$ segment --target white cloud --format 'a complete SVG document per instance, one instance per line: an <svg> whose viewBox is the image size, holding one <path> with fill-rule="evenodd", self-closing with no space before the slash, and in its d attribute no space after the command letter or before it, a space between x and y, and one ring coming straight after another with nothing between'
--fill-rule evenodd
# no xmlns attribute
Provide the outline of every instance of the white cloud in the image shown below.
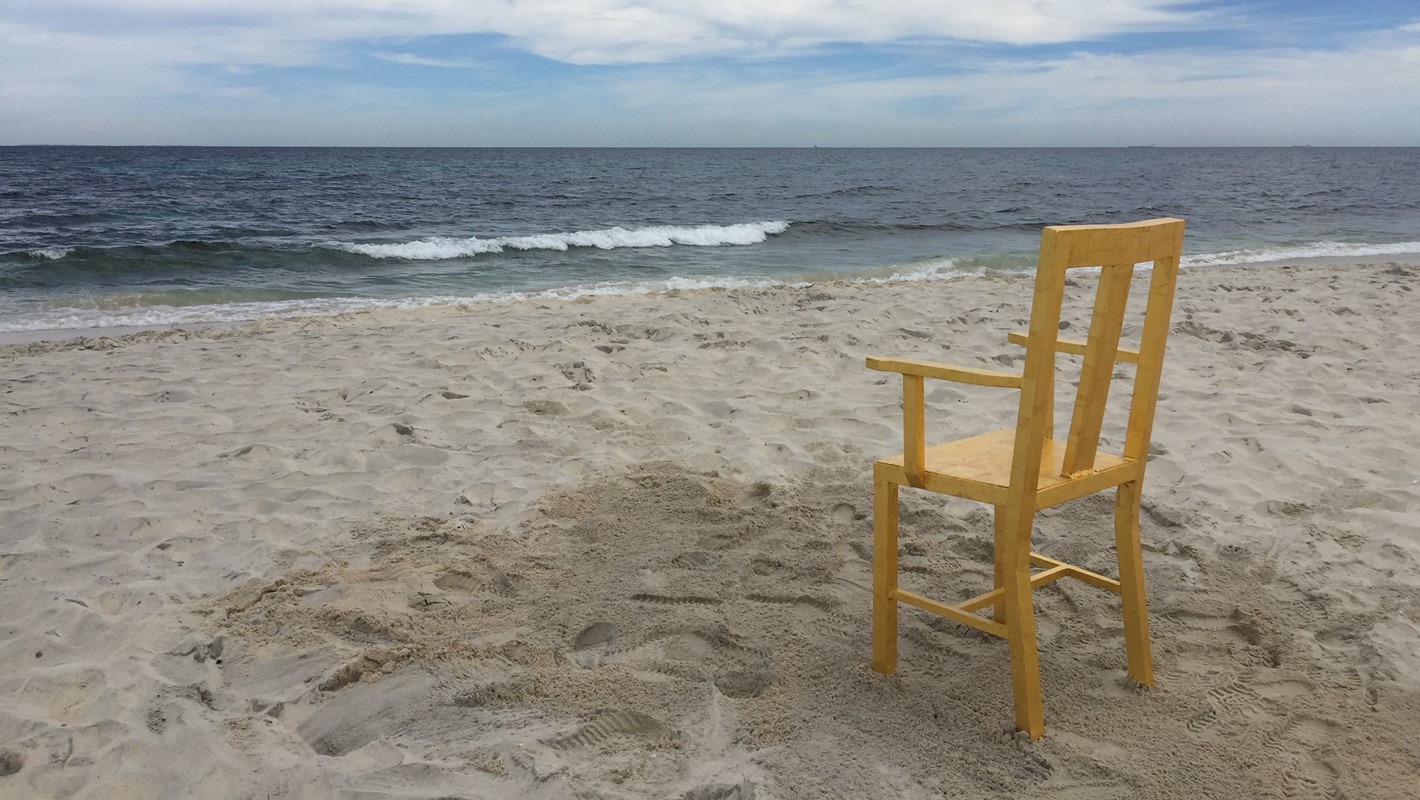
<svg viewBox="0 0 1420 800"><path fill-rule="evenodd" d="M729 74L698 72L693 83L677 74L654 74L616 86L617 108L658 117L667 137L658 143L716 144L715 139L695 138L695 132L717 126L735 131L729 143L775 145L855 145L867 143L892 146L1209 145L1348 144L1417 145L1413 120L1420 119L1420 95L1413 90L1418 48L1398 46L1349 51L1290 50L1246 51L1186 49L1139 55L1100 55L1087 52L1040 60L986 60L950 74L848 81L787 74L746 84Z"/></svg>
<svg viewBox="0 0 1420 800"><path fill-rule="evenodd" d="M989 4L968 0L907 0L887 4L857 0L725 0L689 4L680 0L248 0L238 3L203 0L46 0L42 3L0 4L0 123L61 103L174 96L210 91L214 75L261 67L339 66L350 47L369 46L373 56L402 63L449 67L477 66L462 54L433 58L396 43L433 35L494 34L531 53L574 64L646 64L712 56L769 56L803 52L830 43L885 43L909 37L1021 43L1071 40L1145 28L1167 28L1194 23L1175 0L998 0Z"/></svg>
<svg viewBox="0 0 1420 800"><path fill-rule="evenodd" d="M414 54L397 52L377 52L372 54L379 59L399 64L440 68L461 69L474 69L484 66L483 62L472 59L440 59L423 57Z"/></svg>
<svg viewBox="0 0 1420 800"><path fill-rule="evenodd" d="M0 5L0 141L113 141L392 144L870 144L901 145L1413 143L1420 102L1413 87L1420 22L1354 37L1343 50L1178 50L1139 56L1089 53L1090 40L1131 32L1206 26L1217 20L1188 11L1190 4L1160 0L999 0L993 2L822 0L682 2L593 0L252 0L218 9L197 0L51 0L17 9ZM339 71L284 98L259 80L263 67L341 66L353 46L385 62L478 70L485 54L448 52L432 57L420 37L499 33L507 45L574 64L619 64L617 69L574 72L532 94L507 84L447 90L439 102L404 91L343 82ZM855 76L799 69L803 62L775 60L846 42L921 51L910 60L918 76ZM945 41L1019 44L1080 42L1076 55L984 59L979 48L959 48L952 64L932 63ZM216 96L234 78L243 85Z"/></svg>
<svg viewBox="0 0 1420 800"><path fill-rule="evenodd" d="M454 0L257 0L222 5L198 0L49 0L17 14L35 31L57 34L81 31L93 20L134 20L131 30L111 23L91 31L115 38L147 38L166 30L172 43L199 43L215 59L232 57L231 42L269 44L274 62L267 62L260 47L242 49L243 63L283 63L289 49L376 38L493 33L512 38L528 51L550 58L577 64L652 63L701 56L796 52L827 43L881 43L925 37L1019 44L1053 43L1098 38L1131 31L1172 29L1202 24L1206 19L1179 0L923 0L884 3L867 0L721 0L711 3L688 3L681 0L540 0L461 2Z"/></svg>

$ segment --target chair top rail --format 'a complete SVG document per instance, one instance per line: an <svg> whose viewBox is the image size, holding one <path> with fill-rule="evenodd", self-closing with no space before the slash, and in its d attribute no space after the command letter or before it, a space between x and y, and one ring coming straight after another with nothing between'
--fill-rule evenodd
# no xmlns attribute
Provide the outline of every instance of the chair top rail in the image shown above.
<svg viewBox="0 0 1420 800"><path fill-rule="evenodd" d="M1182 238L1184 221L1176 218L1161 218L1132 223L1106 225L1047 226L1044 235L1055 240L1054 254L1066 269L1086 267L1105 267L1109 265L1133 265L1154 260L1172 250L1171 245Z"/></svg>

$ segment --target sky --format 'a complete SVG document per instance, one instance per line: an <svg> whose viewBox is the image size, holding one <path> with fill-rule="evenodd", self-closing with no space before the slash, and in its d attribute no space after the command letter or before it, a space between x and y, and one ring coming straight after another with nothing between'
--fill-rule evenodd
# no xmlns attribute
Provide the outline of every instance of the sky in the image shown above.
<svg viewBox="0 0 1420 800"><path fill-rule="evenodd" d="M0 0L0 144L302 145L309 146L1118 146L1420 145L1420 0L1256 0L1252 2L1178 2L1163 0L307 0Z"/></svg>

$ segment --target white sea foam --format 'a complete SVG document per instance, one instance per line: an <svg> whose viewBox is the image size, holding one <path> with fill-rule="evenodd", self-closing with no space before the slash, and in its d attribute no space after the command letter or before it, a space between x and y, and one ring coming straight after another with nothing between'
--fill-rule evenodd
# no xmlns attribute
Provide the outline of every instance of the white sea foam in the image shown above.
<svg viewBox="0 0 1420 800"><path fill-rule="evenodd" d="M984 269L962 269L953 258L940 258L893 266L881 271L886 274L875 274L837 277L824 276L829 279L846 280L853 283L873 285L880 285L895 282L929 281L983 275Z"/></svg>
<svg viewBox="0 0 1420 800"><path fill-rule="evenodd" d="M33 257L41 257L53 260L61 259L70 254L74 248L57 246L37 249L27 251L27 254Z"/></svg>
<svg viewBox="0 0 1420 800"><path fill-rule="evenodd" d="M640 283L599 283L532 291L508 291L398 298L331 298L180 306L159 305L118 309L64 308L18 314L0 312L0 334L45 331L79 331L94 329L182 326L244 322L262 319L337 315L379 309L410 309L461 304L502 303L532 300L574 300L582 297L643 295L670 291L718 288L746 288L809 285L758 277L691 278L674 277L664 281Z"/></svg>
<svg viewBox="0 0 1420 800"><path fill-rule="evenodd" d="M1385 244L1353 243L1322 241L1297 246L1259 249L1245 249L1186 256L1180 262L1185 266L1219 266L1276 262L1298 259L1315 258L1344 258L1420 254L1420 242L1404 242Z"/></svg>
<svg viewBox="0 0 1420 800"><path fill-rule="evenodd" d="M572 247L594 247L600 249L666 247L676 245L701 246L747 245L763 242L771 235L783 233L791 224L786 221L766 221L719 226L656 226L632 229L617 227L607 229L508 237L482 238L475 237L465 238L435 237L403 243L365 244L342 242L329 243L325 246L378 258L401 258L415 260L434 260L462 258L508 250L551 250L564 251Z"/></svg>
<svg viewBox="0 0 1420 800"><path fill-rule="evenodd" d="M570 301L585 297L637 296L676 291L781 287L802 288L827 279L863 284L942 279L979 275L980 271L966 272L954 271L950 258L920 263L909 268L888 268L880 276L817 274L813 280L784 280L760 276L736 277L672 277L663 281L595 283L528 291L493 291L470 294L396 298L331 298L180 306L153 305L120 309L64 308L18 314L0 312L0 333L100 330L111 328L151 328L247 322L260 319L325 316L381 309L407 309L464 304L503 303L533 300Z"/></svg>

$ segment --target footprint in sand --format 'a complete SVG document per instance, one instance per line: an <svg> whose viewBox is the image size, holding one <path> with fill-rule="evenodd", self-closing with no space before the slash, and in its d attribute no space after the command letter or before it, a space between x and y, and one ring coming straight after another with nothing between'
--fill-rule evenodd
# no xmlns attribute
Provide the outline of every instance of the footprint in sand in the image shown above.
<svg viewBox="0 0 1420 800"><path fill-rule="evenodd" d="M609 622L599 621L583 629L575 638L573 644L573 650L583 650L614 640L618 632L616 626Z"/></svg>
<svg viewBox="0 0 1420 800"><path fill-rule="evenodd" d="M832 611L839 604L835 600L811 596L806 594L796 595L763 594L752 593L747 595L745 599L759 603L785 605L804 605L826 612Z"/></svg>
<svg viewBox="0 0 1420 800"><path fill-rule="evenodd" d="M745 782L738 784L710 784L690 790L681 795L677 800L753 800L756 796L756 786L751 783Z"/></svg>
<svg viewBox="0 0 1420 800"><path fill-rule="evenodd" d="M631 599L638 602L656 605L673 605L677 606L696 605L719 605L723 602L717 598L698 596L672 596L644 593L639 593L632 596Z"/></svg>
<svg viewBox="0 0 1420 800"><path fill-rule="evenodd" d="M725 696L733 698L751 698L759 696L778 681L777 675L766 669L731 669L715 675L714 684Z"/></svg>
<svg viewBox="0 0 1420 800"><path fill-rule="evenodd" d="M481 580L470 573L459 570L451 570L444 573L434 580L434 586L445 590L472 593L480 589L483 584Z"/></svg>
<svg viewBox="0 0 1420 800"><path fill-rule="evenodd" d="M1283 781L1283 796L1291 800L1345 800L1346 795L1337 786L1337 771L1326 763L1309 759L1286 772Z"/></svg>
<svg viewBox="0 0 1420 800"><path fill-rule="evenodd" d="M7 777L17 773L24 767L24 756L20 753L8 750L0 750L0 777Z"/></svg>
<svg viewBox="0 0 1420 800"><path fill-rule="evenodd" d="M592 370L581 360L572 362L554 364L555 368L568 380L578 387L589 386L594 379Z"/></svg>
<svg viewBox="0 0 1420 800"><path fill-rule="evenodd" d="M618 734L632 734L653 737L657 737L674 732L655 718L633 711L616 710L605 713L566 736L550 740L546 743L555 749L562 750L596 745Z"/></svg>

